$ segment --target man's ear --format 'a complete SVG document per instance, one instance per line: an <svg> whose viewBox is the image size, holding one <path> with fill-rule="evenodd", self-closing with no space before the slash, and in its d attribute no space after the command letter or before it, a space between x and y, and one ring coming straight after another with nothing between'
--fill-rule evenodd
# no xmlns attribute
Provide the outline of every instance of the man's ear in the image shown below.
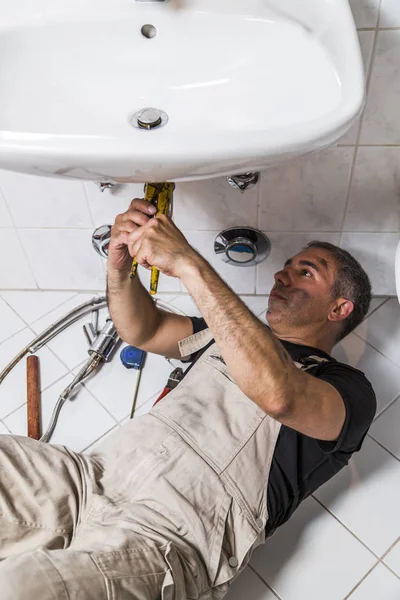
<svg viewBox="0 0 400 600"><path fill-rule="evenodd" d="M328 320L335 322L341 321L347 319L354 309L354 304L349 300L342 298L337 298L335 303L331 309L330 313L328 315Z"/></svg>

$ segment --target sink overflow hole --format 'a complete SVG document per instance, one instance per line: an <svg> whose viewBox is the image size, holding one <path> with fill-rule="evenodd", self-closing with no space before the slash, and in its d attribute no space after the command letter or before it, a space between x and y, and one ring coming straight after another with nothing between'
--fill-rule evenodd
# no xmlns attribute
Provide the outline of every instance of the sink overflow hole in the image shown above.
<svg viewBox="0 0 400 600"><path fill-rule="evenodd" d="M142 26L141 31L142 35L147 38L150 39L156 36L157 32L156 28L152 25L150 24L146 24Z"/></svg>

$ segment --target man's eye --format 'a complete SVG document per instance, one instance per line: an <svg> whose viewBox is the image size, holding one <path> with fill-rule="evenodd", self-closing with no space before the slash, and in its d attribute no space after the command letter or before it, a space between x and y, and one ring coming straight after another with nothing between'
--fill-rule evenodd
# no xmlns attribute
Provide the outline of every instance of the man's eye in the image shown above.
<svg viewBox="0 0 400 600"><path fill-rule="evenodd" d="M302 271L302 275L310 276L311 277L312 275L310 271L306 269L303 269Z"/></svg>

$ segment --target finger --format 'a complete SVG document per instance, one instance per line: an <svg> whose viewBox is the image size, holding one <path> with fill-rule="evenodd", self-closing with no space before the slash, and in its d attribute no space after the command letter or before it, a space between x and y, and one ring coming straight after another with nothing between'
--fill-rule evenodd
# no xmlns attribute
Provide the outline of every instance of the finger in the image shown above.
<svg viewBox="0 0 400 600"><path fill-rule="evenodd" d="M133 232L129 233L129 246L131 247L140 240L144 236L147 231L147 227L137 227Z"/></svg>
<svg viewBox="0 0 400 600"><path fill-rule="evenodd" d="M119 232L116 234L112 235L110 243L110 247L115 248L117 248L123 246L128 246L129 244L129 234L125 232Z"/></svg>
<svg viewBox="0 0 400 600"><path fill-rule="evenodd" d="M134 198L131 202L128 210L135 210L140 211L146 214L154 214L156 211L155 207L150 203L143 199Z"/></svg>
<svg viewBox="0 0 400 600"><path fill-rule="evenodd" d="M130 221L125 222L127 223L122 223L119 225L115 225L112 230L112 236L114 235L115 236L120 234L123 233L129 234L136 230L139 226L135 224Z"/></svg>
<svg viewBox="0 0 400 600"><path fill-rule="evenodd" d="M133 210L129 209L124 215L124 217L121 221L122 223L131 222L132 222L140 226L142 226L149 222L152 218L153 217L149 214L147 215L137 210Z"/></svg>

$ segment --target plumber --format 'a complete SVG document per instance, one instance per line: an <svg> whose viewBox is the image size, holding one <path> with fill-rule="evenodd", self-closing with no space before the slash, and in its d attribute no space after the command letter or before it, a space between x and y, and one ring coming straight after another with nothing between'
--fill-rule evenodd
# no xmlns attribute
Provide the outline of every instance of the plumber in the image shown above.
<svg viewBox="0 0 400 600"><path fill-rule="evenodd" d="M371 296L370 280L360 265L348 252L328 243L314 242L289 259L276 274L267 309L268 327L258 320L166 216L153 217L154 208L142 199L134 199L125 213L116 217L108 257L108 298L111 315L121 337L128 343L150 352L190 362L182 382L147 414L131 420L106 439L90 456L17 436L0 436L1 471L0 480L0 595L3 600L147 600L221 599L248 563L253 551L287 521L303 500L347 465L352 453L359 451L375 414L376 401L373 389L363 373L331 358L332 347L359 324L368 312ZM138 278L129 278L132 256L144 267L156 266L166 276L178 278L197 304L203 318L184 317L159 310Z"/></svg>

